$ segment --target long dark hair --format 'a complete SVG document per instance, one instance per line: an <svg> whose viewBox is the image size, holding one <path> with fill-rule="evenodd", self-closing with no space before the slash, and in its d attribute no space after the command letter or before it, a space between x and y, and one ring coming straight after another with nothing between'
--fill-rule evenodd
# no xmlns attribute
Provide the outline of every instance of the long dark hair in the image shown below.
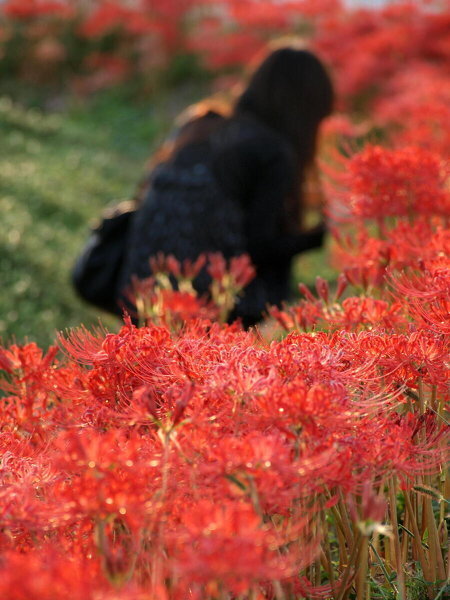
<svg viewBox="0 0 450 600"><path fill-rule="evenodd" d="M311 51L289 47L282 47L270 53L254 72L245 89L235 103L233 116L237 119L248 116L256 119L282 135L290 143L297 165L297 179L291 197L286 199L285 207L287 228L301 223L304 210L303 187L308 167L312 166L316 152L316 148L319 126L322 120L332 112L334 101L333 85L326 69L319 59Z"/></svg>
<svg viewBox="0 0 450 600"><path fill-rule="evenodd" d="M307 50L284 47L273 51L260 65L253 74L246 88L235 104L235 115L247 114L253 116L285 137L292 145L301 163L305 166L312 160L315 154L317 133L320 122L332 112L334 96L331 80L324 66L314 54Z"/></svg>

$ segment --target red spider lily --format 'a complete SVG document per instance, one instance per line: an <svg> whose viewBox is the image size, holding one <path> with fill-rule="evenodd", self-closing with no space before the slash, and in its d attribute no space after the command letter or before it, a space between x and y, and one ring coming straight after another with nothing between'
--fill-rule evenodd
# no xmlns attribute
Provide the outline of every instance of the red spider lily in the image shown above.
<svg viewBox="0 0 450 600"><path fill-rule="evenodd" d="M322 299L325 304L329 304L328 303L330 299L330 292L328 282L321 277L317 276L316 279L316 289L318 296Z"/></svg>
<svg viewBox="0 0 450 600"><path fill-rule="evenodd" d="M210 447L205 446L196 450L201 453L203 460L198 469L197 480L215 492L215 498L246 498L253 503L258 512L265 515L283 515L293 522L308 515L306 506L308 494L312 489L319 490L330 480L327 474L330 457L333 456L333 484L336 480L340 465L335 449L331 447L310 448L305 447L298 458L293 458L292 439L273 428L272 433L263 435L258 431L252 431L239 437L235 434L229 433L224 436L210 436ZM299 509L300 498L304 498L305 502L303 508ZM258 425L258 420L254 419L254 425Z"/></svg>
<svg viewBox="0 0 450 600"><path fill-rule="evenodd" d="M312 385L309 390L302 378L301 379L296 381L284 382L279 387L274 385L269 393L264 397L255 399L256 406L261 415L260 421L268 426L278 428L282 431L288 433L294 438L302 431L307 436L320 438L323 432L328 429L328 433L335 428L345 427L347 401L346 397L337 397L335 386L326 386L322 384ZM334 415L333 422L330 425L331 415Z"/></svg>
<svg viewBox="0 0 450 600"><path fill-rule="evenodd" d="M368 327L375 327L379 326L389 330L399 330L406 324L406 320L402 312L402 307L401 303L395 303L390 305L385 301L371 298L357 297L345 298L342 304L342 312L336 310L328 318L330 323L335 323L347 330Z"/></svg>
<svg viewBox="0 0 450 600"><path fill-rule="evenodd" d="M289 307L281 313L276 309L271 309L271 315L278 319L283 328L287 330L299 329L306 332L317 326L321 328L325 327L329 330L336 329L343 329L347 331L380 327L390 330L399 330L405 327L407 322L402 303L398 302L391 305L388 302L367 297L348 297L340 304L335 303L328 306L318 305L317 301L313 303L302 301Z"/></svg>
<svg viewBox="0 0 450 600"><path fill-rule="evenodd" d="M170 324L177 322L183 323L190 319L199 317L214 320L217 315L217 309L209 304L206 300L198 297L188 292L181 292L173 290L161 290L161 301L162 323L166 322Z"/></svg>
<svg viewBox="0 0 450 600"><path fill-rule="evenodd" d="M55 358L58 348L52 345L45 356L40 348L34 343L30 343L24 346L13 345L7 350L2 350L3 360L7 371L11 372L15 369L21 377L29 379L41 376L43 371L47 370Z"/></svg>
<svg viewBox="0 0 450 600"><path fill-rule="evenodd" d="M236 288L241 289L247 286L252 281L255 276L256 272L251 262L249 255L241 255L241 256L230 258L230 274Z"/></svg>
<svg viewBox="0 0 450 600"><path fill-rule="evenodd" d="M375 219L380 222L387 217L392 216L410 217L414 215L440 215L447 216L450 212L450 200L445 183L448 177L448 169L439 156L418 147L409 147L396 150L388 150L379 146L367 146L362 152L353 156L347 163L348 172L344 177L348 187L351 214L356 218Z"/></svg>
<svg viewBox="0 0 450 600"><path fill-rule="evenodd" d="M351 11L325 12L321 25L313 39L313 45L332 66L335 73L340 98L350 104L356 100L369 100L384 92L386 81L394 81L409 63L414 63L422 57L432 57L436 64L444 67L448 54L448 44L445 32L448 27L448 15L445 10L433 12L424 10L426 4L405 2L386 6L380 10L372 10L364 8ZM355 45L359 48L359 52L354 52Z"/></svg>
<svg viewBox="0 0 450 600"><path fill-rule="evenodd" d="M224 502L218 505L204 500L193 509L186 511L182 518L183 527L174 541L176 545L174 571L180 575L182 580L187 577L193 587L207 592L210 583L216 582L223 585L234 594L244 594L260 582L287 577L314 553L312 545L302 547L302 557L299 552L293 558L292 553L282 556L276 551L283 543L283 536L272 527L261 523L260 518L251 506L242 502Z"/></svg>
<svg viewBox="0 0 450 600"><path fill-rule="evenodd" d="M213 279L223 285L224 285L225 279L229 277L232 282L232 286L239 289L244 287L255 277L255 270L251 263L249 256L245 255L231 258L228 269L224 257L219 253L209 255L209 262L208 271Z"/></svg>
<svg viewBox="0 0 450 600"><path fill-rule="evenodd" d="M378 122L384 126L388 125L392 141L398 147L409 145L420 146L444 156L448 156L450 145L450 139L448 130L445 126L450 117L450 86L447 78L438 66L424 62L418 61L397 75L395 79L388 84L382 96L375 105L376 117Z"/></svg>
<svg viewBox="0 0 450 600"><path fill-rule="evenodd" d="M205 265L207 261L206 255L202 254L194 261L187 259L181 263L172 255L165 255L159 252L158 255L149 259L152 273L156 275L159 274L170 274L179 279L193 280Z"/></svg>
<svg viewBox="0 0 450 600"><path fill-rule="evenodd" d="M419 301L412 300L409 308L412 315L417 318L417 317L431 330L439 334L450 335L450 303L447 299L440 297L434 299L425 306Z"/></svg>
<svg viewBox="0 0 450 600"><path fill-rule="evenodd" d="M422 272L404 273L397 274L392 276L391 282L397 295L401 294L403 298L409 298L407 306L411 315L421 323L438 333L446 335L450 334L450 305L449 300L450 294L450 271L448 261L444 256L434 263L428 263L428 268L424 264Z"/></svg>
<svg viewBox="0 0 450 600"><path fill-rule="evenodd" d="M288 310L281 310L275 306L271 306L268 311L268 315L276 320L277 324L281 326L283 330L288 331L292 330L295 326L294 321L290 314Z"/></svg>
<svg viewBox="0 0 450 600"><path fill-rule="evenodd" d="M172 256L159 255L150 259L153 276L143 280L135 280L130 296L137 309L141 319L165 325L172 329L178 329L186 320L200 319L225 321L236 302L237 297L245 286L254 278L255 271L247 255L232 257L228 263L221 254L200 255L195 262L185 261L181 264ZM201 297L195 292L193 281L205 266L208 274L212 277L208 296Z"/></svg>
<svg viewBox="0 0 450 600"><path fill-rule="evenodd" d="M55 400L53 391L66 375L71 379L70 374L60 368L59 363L56 359L57 350L56 346L51 347L45 355L33 342L22 346L13 345L10 349L1 351L2 361L12 378L0 379L0 388L9 395L4 410L3 428L11 426L37 438L45 434L42 426L49 414L49 404Z"/></svg>
<svg viewBox="0 0 450 600"><path fill-rule="evenodd" d="M362 287L365 291L371 293L374 288L382 288L386 281L386 275L390 279L395 272L410 267L421 270L427 265L435 264L438 269L449 250L449 230L442 227L442 221L437 218L429 222L419 217L411 224L402 221L388 231L382 231L386 238L380 239L371 236L368 228L359 228L356 236L352 238L350 235L337 237L338 245L335 251L336 260L342 266L347 280L353 285Z"/></svg>
<svg viewBox="0 0 450 600"><path fill-rule="evenodd" d="M193 390L193 386L189 383L183 388L176 387L168 389L165 393L148 386L143 386L135 390L129 405L121 413L123 417L123 422L132 425L139 423L143 424L156 423L163 428L166 433L170 432L180 421L192 396Z"/></svg>
<svg viewBox="0 0 450 600"><path fill-rule="evenodd" d="M165 0L162 2L156 2L153 0L140 0L140 9L136 12L147 14L150 21L156 22L159 37L163 39L165 48L171 54L185 49L187 45L186 24L190 19L192 11L195 15L195 9L201 9L202 5L209 4L203 0Z"/></svg>
<svg viewBox="0 0 450 600"><path fill-rule="evenodd" d="M345 349L347 361L351 364L359 365L357 372L359 377L368 382L382 379L384 387L392 382L396 386L410 386L415 389L419 380L445 388L449 368L446 362L447 347L441 336L429 331L420 330L405 334L396 334L388 333L384 330L377 330L355 334L342 334L334 338L334 343L338 342Z"/></svg>
<svg viewBox="0 0 450 600"><path fill-rule="evenodd" d="M270 361L274 363L281 374L288 379L301 375L305 378L308 385L319 384L325 382L334 385L338 391L343 392L345 376L342 372L345 366L341 353L335 351L333 341L326 333L308 334L299 334L293 333L288 336L280 343L272 346L269 353Z"/></svg>
<svg viewBox="0 0 450 600"><path fill-rule="evenodd" d="M0 368L8 373L13 373L15 365L19 366L20 363L16 361L13 362L12 357L13 359L12 353L2 348L0 351Z"/></svg>
<svg viewBox="0 0 450 600"><path fill-rule="evenodd" d="M289 311L292 317L294 326L300 330L305 332L313 330L320 324L323 318L323 308L318 302L310 303L312 302L303 301L292 306Z"/></svg>
<svg viewBox="0 0 450 600"><path fill-rule="evenodd" d="M425 302L433 300L440 297L445 298L449 298L450 288L450 259L443 257L440 261L435 264L423 264L423 269L418 272L410 272L396 273L392 275L391 283L399 294L409 297L418 298Z"/></svg>

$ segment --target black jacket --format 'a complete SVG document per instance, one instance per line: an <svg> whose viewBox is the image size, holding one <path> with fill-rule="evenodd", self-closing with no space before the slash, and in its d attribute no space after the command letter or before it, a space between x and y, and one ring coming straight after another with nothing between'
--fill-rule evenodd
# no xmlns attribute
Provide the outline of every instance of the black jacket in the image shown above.
<svg viewBox="0 0 450 600"><path fill-rule="evenodd" d="M194 259L202 252L222 252L226 258L248 252L255 266L258 275L238 305L235 316L241 317L247 325L257 322L267 304L278 304L288 297L291 259L295 254L322 245L324 231L321 227L310 233L288 233L286 199L296 192L295 160L289 144L276 133L250 118L224 119L215 132L208 139L185 146L168 161L155 169L148 192L134 218L129 231L126 256L117 291L118 301L124 301L123 290L129 285L132 275L142 278L150 275L149 257L158 253L173 254L179 261L187 258ZM205 292L209 282L205 272L195 283L200 293Z"/></svg>

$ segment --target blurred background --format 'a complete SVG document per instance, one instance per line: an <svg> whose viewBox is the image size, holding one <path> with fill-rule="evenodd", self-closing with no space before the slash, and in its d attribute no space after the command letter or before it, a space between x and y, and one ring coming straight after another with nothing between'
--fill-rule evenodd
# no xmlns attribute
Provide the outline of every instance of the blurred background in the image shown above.
<svg viewBox="0 0 450 600"><path fill-rule="evenodd" d="M329 120L324 133L324 161L331 148L357 148L367 139L384 139L386 122L407 136L408 100L414 95L414 106L433 105L437 121L448 119L448 110L437 92L450 53L448 1L317 0L0 0L0 337L4 342L34 340L45 347L53 341L55 332L82 323L91 326L100 316L76 298L70 284L70 269L87 236L89 225L105 207L132 195L152 152L167 134L176 115L186 106L210 94L226 94L237 84L252 60L271 40L295 38L318 53L331 70L340 100L336 115ZM293 278L311 284L318 274L331 280L336 273L324 249L299 258ZM433 81L434 88L417 85L418 73L422 81ZM116 323L101 315L107 326L116 327Z"/></svg>

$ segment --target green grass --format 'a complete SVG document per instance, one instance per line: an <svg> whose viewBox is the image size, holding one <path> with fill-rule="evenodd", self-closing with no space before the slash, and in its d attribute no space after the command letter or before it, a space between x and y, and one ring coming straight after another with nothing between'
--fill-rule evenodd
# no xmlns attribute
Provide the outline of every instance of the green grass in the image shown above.
<svg viewBox="0 0 450 600"><path fill-rule="evenodd" d="M76 297L70 282L71 268L88 234L88 225L108 205L133 194L136 183L144 172L146 161L155 145L167 131L172 117L184 106L198 97L199 90L190 90L168 97L159 97L157 103L137 105L126 101L120 94L106 95L87 106L70 107L59 113L45 113L33 108L27 108L0 97L0 251L0 338L4 343L34 341L45 348L52 343L56 332L83 323L89 326L98 322L99 315L109 328L117 327L117 321L91 308ZM333 276L327 265L323 252L313 252L298 258L295 269L295 278L312 284L317 273Z"/></svg>
<svg viewBox="0 0 450 600"><path fill-rule="evenodd" d="M68 109L62 114L45 114L34 109L25 109L3 97L0 101L0 247L0 336L4 342L34 340L45 347L54 340L55 331L83 323L89 325L98 320L98 312L91 309L74 295L70 282L71 267L88 233L88 224L108 204L131 195L138 180L142 174L152 146L166 129L169 121L166 109L144 106L131 106L121 101L109 98L97 102L88 108Z"/></svg>

